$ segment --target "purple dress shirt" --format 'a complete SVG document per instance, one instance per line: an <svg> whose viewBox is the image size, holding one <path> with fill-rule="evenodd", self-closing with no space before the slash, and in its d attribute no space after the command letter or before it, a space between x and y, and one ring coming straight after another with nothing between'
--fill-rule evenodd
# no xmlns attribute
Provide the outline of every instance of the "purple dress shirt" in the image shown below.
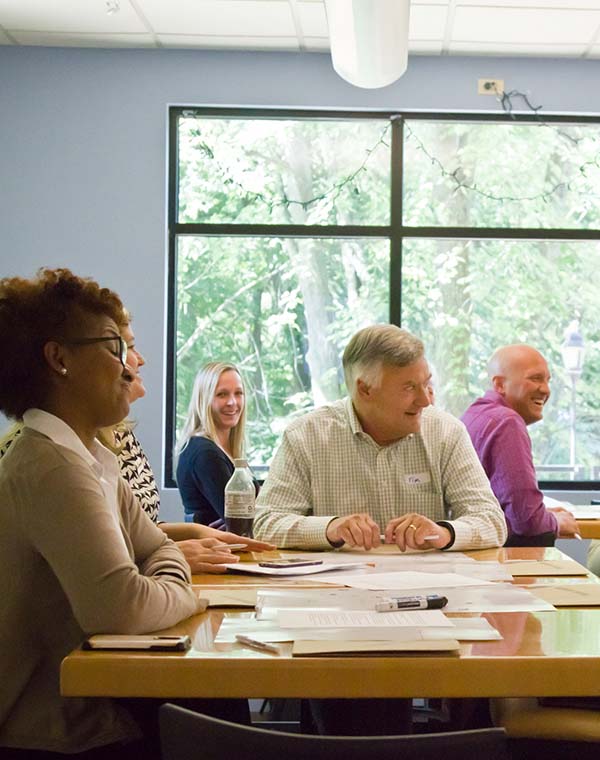
<svg viewBox="0 0 600 760"><path fill-rule="evenodd" d="M478 399L469 407L461 418L467 429L479 458L488 477L493 491L504 511L510 535L531 536L549 532L558 533L558 524L555 516L545 508L542 494L538 487L532 456L531 442L524 421L520 415L508 406L501 395L494 391L487 391L484 396Z"/></svg>

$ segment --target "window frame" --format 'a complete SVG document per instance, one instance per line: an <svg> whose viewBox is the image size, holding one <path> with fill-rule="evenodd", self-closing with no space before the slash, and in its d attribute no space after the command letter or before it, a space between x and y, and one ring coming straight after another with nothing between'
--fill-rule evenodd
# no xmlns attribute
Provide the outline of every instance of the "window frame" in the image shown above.
<svg viewBox="0 0 600 760"><path fill-rule="evenodd" d="M175 334L177 298L177 241L180 236L189 235L240 237L273 237L320 238L361 237L390 240L389 276L390 289L389 323L401 326L402 307L402 251L404 238L419 239L428 238L470 240L487 239L545 241L549 240L574 241L600 241L600 229L492 227L406 226L402 222L404 121L447 121L501 123L593 124L600 125L600 116L555 114L534 115L526 113L404 111L371 109L357 110L170 106L168 120L168 240L165 441L163 481L166 488L175 488L173 453L176 425L176 357ZM391 121L390 178L390 223L386 225L315 225L204 223L182 223L178 221L179 183L178 121L181 115L231 119L350 120L387 120ZM540 489L556 491L590 491L600 489L600 480L538 480Z"/></svg>

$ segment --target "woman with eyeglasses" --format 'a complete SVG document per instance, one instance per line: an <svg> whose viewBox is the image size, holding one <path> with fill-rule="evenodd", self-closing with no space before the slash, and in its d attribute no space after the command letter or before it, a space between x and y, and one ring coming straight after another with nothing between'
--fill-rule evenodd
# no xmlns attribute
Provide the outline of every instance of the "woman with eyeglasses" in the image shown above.
<svg viewBox="0 0 600 760"><path fill-rule="evenodd" d="M159 522L160 494L150 463L133 429L133 424L127 419L113 426L102 428L98 433L97 439L117 457L121 475L128 483L139 505L164 532L175 541L189 563L192 573L226 573L224 564L237 562L240 557L229 550L228 544L246 544L249 551L262 551L274 549L274 545L219 530L201 524L171 523ZM143 397L146 391L140 371L145 364L145 359L136 346L130 315L126 311L123 316L124 322L120 328L120 334L127 346L126 364L132 376L129 391L130 404ZM0 441L0 460L23 430L23 422L17 422Z"/></svg>
<svg viewBox="0 0 600 760"><path fill-rule="evenodd" d="M60 661L90 633L140 634L167 628L205 608L190 586L190 570L180 550L145 515L120 476L117 461L97 440L98 431L128 417L133 375L127 367L127 343L121 338L123 306L116 294L64 269L40 271L35 279L4 278L0 282L0 412L24 423L24 429L0 462L0 567L3 576L2 615L0 621L0 758L59 758L65 753L82 758L160 757L157 744L150 740L140 740L137 720L146 716L140 700L125 704L114 700L62 698L59 691Z"/></svg>

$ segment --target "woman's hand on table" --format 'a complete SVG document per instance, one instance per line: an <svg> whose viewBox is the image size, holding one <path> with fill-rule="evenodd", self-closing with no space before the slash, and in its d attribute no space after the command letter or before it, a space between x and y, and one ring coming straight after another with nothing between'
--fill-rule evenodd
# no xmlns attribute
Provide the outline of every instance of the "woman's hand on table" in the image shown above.
<svg viewBox="0 0 600 760"><path fill-rule="evenodd" d="M277 547L273 544L272 544L232 533L229 532L219 531L217 536L218 540L227 544L246 544L246 548L242 551L254 551L258 552L265 551L274 551Z"/></svg>
<svg viewBox="0 0 600 760"><path fill-rule="evenodd" d="M227 568L223 565L238 562L239 558L227 547L227 543L214 538L201 538L199 539L189 539L177 542L177 546L183 553L193 573L197 574L204 573L217 574L227 572Z"/></svg>
<svg viewBox="0 0 600 760"><path fill-rule="evenodd" d="M214 531L219 537L209 537L179 541L177 545L183 553L193 573L225 573L228 569L223 565L239 562L239 556L233 553L228 545L247 545L240 551L268 551L276 549L274 545L223 531Z"/></svg>
<svg viewBox="0 0 600 760"><path fill-rule="evenodd" d="M203 538L213 538L224 544L245 544L246 548L243 550L260 552L263 551L272 551L277 548L275 545L222 530L219 530L206 525L196 524L196 527L201 531Z"/></svg>

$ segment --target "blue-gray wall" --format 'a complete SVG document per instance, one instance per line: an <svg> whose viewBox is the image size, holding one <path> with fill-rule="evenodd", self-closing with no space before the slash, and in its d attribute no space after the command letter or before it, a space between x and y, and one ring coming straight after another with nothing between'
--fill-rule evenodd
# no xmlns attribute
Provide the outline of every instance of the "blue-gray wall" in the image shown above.
<svg viewBox="0 0 600 760"><path fill-rule="evenodd" d="M521 90L546 112L600 113L600 61L455 57L411 57L406 75L395 85L376 91L359 90L343 82L332 70L328 54L245 53L148 50L94 50L0 47L0 275L31 274L40 266L66 265L117 290L134 314L138 344L149 362L144 372L149 395L135 406L138 432L157 474L162 471L165 384L166 156L167 108L169 104L456 110L499 110L493 97L476 96L478 77L504 78L506 90ZM177 494L163 491L163 519L181 519Z"/></svg>

